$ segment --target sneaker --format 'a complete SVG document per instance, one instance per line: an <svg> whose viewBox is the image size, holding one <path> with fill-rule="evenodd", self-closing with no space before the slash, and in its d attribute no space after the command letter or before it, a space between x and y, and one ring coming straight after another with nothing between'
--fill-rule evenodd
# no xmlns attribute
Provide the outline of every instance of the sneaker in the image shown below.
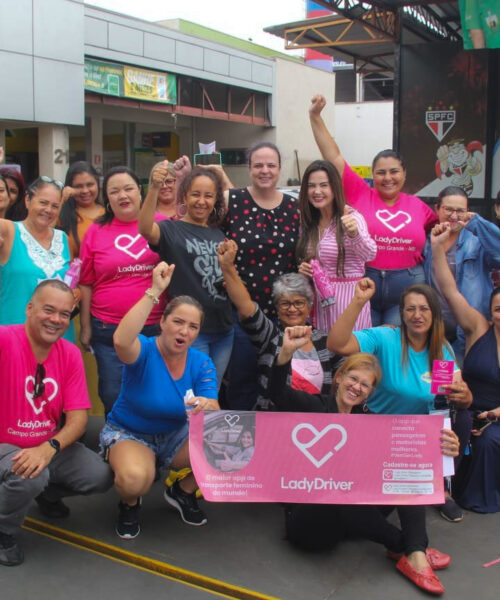
<svg viewBox="0 0 500 600"><path fill-rule="evenodd" d="M1 532L0 533L0 564L7 566L16 566L20 564L24 561L24 555L14 536Z"/></svg>
<svg viewBox="0 0 500 600"><path fill-rule="evenodd" d="M201 526L207 523L207 519L205 514L199 507L197 502L195 493L188 494L180 489L179 480L176 480L172 486L167 486L164 492L164 500L179 511L182 519L186 524L194 526Z"/></svg>
<svg viewBox="0 0 500 600"><path fill-rule="evenodd" d="M46 498L43 492L34 499L38 505L40 512L45 516L51 518L61 518L68 517L70 513L69 507L65 505L61 499L55 501L51 501Z"/></svg>
<svg viewBox="0 0 500 600"><path fill-rule="evenodd" d="M446 497L445 504L438 507L440 514L443 518L451 522L459 522L463 520L464 516L462 511L455 501L450 497Z"/></svg>
<svg viewBox="0 0 500 600"><path fill-rule="evenodd" d="M140 532L139 513L142 503L142 499L140 496L134 506L130 506L120 501L118 506L119 510L115 528L115 530L118 536L123 539L134 539Z"/></svg>

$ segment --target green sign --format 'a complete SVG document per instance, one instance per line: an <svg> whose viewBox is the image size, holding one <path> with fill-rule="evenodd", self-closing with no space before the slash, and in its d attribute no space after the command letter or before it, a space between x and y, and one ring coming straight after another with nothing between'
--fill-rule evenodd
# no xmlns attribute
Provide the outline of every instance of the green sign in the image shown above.
<svg viewBox="0 0 500 600"><path fill-rule="evenodd" d="M120 97L125 97L148 101L173 104L177 104L176 75L153 71L85 58L84 70L85 74L85 90L97 93Z"/></svg>

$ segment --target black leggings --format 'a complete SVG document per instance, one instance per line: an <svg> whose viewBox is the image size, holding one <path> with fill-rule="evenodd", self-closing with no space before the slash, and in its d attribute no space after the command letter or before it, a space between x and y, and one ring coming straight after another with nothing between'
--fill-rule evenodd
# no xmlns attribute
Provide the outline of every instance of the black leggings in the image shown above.
<svg viewBox="0 0 500 600"><path fill-rule="evenodd" d="M425 507L417 506L407 506L397 507L402 530L389 523L385 517L395 508L357 505L296 504L285 507L285 517L286 537L290 542L304 550L313 551L322 551L332 549L338 542L347 538L361 538L380 543L393 552L409 554L417 550L426 551L427 539L425 528Z"/></svg>

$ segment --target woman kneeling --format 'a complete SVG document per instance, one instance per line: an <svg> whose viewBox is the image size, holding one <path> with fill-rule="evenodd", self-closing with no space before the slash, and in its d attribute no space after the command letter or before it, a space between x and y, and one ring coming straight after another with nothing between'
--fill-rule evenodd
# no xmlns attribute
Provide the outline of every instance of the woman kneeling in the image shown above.
<svg viewBox="0 0 500 600"><path fill-rule="evenodd" d="M202 309L198 302L189 296L179 296L168 303L161 320L161 334L153 339L139 334L153 307L170 282L174 266L161 262L154 268L152 287L146 291L145 295L123 318L114 335L114 345L118 356L125 366L121 390L101 434L101 445L115 474L115 486L120 498L116 532L123 539L133 539L140 533L139 514L143 495L152 487L158 469L170 467L179 470L190 466L188 443L188 428L187 413L218 409L215 367L209 357L191 347L199 332L203 315ZM178 510L184 523L196 526L204 525L207 521L205 514L198 506L195 495L197 484L191 472L187 477L166 488L164 494L165 500Z"/></svg>

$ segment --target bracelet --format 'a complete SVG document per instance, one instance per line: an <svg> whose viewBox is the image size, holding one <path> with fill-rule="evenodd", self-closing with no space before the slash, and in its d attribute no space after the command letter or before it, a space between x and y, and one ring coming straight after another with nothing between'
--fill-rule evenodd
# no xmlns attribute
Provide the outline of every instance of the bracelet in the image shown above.
<svg viewBox="0 0 500 600"><path fill-rule="evenodd" d="M151 299L154 305L159 304L160 301L158 297L155 296L151 288L150 288L145 291L145 295Z"/></svg>

